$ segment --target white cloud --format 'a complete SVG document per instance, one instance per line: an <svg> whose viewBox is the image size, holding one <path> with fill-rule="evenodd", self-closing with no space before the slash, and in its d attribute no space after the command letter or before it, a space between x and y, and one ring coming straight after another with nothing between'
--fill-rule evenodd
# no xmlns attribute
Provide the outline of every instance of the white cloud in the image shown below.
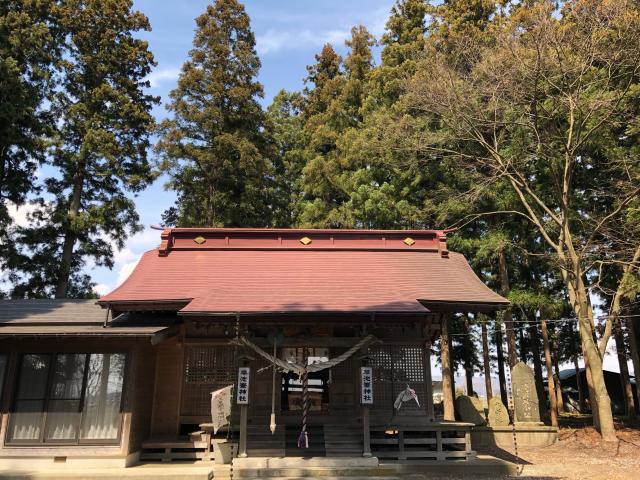
<svg viewBox="0 0 640 480"><path fill-rule="evenodd" d="M374 36L378 37L383 33L387 19L389 15L390 7L384 7L373 11L359 18L354 18L352 22L345 22L338 28L315 31L308 28L301 28L295 27L291 29L281 28L272 28L256 36L256 47L259 54L264 55L281 51L312 47L320 47L327 43L335 45L341 45L351 36L351 26L364 24Z"/></svg>
<svg viewBox="0 0 640 480"><path fill-rule="evenodd" d="M136 258L138 259L128 262L121 266L118 272L118 285L121 285L131 274L135 268L140 258Z"/></svg>
<svg viewBox="0 0 640 480"><path fill-rule="evenodd" d="M350 35L350 29L338 30L329 30L321 32L314 32L308 29L293 31L270 29L263 34L256 37L256 47L258 54L264 55L285 50L289 50L310 47L319 47L327 43L336 44L342 44Z"/></svg>
<svg viewBox="0 0 640 480"><path fill-rule="evenodd" d="M167 82L175 82L178 78L181 70L177 67L169 67L165 68L160 68L153 71L145 78L150 82L150 88L156 88L160 86L160 84Z"/></svg>
<svg viewBox="0 0 640 480"><path fill-rule="evenodd" d="M150 229L146 229L141 232L135 234L127 239L123 248L119 250L111 240L111 244L114 252L113 258L114 262L114 268L110 271L103 268L98 269L100 279L94 290L101 295L108 293L120 285L127 279L134 269L143 253L158 246L160 242L160 232ZM92 268L89 264L86 268Z"/></svg>
<svg viewBox="0 0 640 480"><path fill-rule="evenodd" d="M112 288L116 287L126 280L133 271L143 253L158 246L160 242L160 232L149 228L132 236L126 241L125 246L121 249L115 249L114 256L114 270L117 271L117 284Z"/></svg>
<svg viewBox="0 0 640 480"><path fill-rule="evenodd" d="M99 295L102 296L110 292L113 289L108 285L103 283L99 283L93 287L93 291Z"/></svg>
<svg viewBox="0 0 640 480"><path fill-rule="evenodd" d="M15 225L20 226L28 226L30 223L28 217L37 207L37 205L33 203L26 203L22 205L18 206L13 203L8 203L7 206L8 212L10 216L13 220Z"/></svg>

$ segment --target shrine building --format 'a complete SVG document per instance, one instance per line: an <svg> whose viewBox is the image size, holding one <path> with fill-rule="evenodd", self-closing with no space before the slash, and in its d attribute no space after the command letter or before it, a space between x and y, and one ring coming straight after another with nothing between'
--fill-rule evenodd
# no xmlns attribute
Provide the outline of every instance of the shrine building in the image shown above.
<svg viewBox="0 0 640 480"><path fill-rule="evenodd" d="M456 313L473 312L492 313L509 303L484 285L462 254L448 251L445 231L324 230L171 228L161 232L158 247L145 253L127 280L99 300L0 300L0 467L8 465L99 465L124 467L141 462L199 460L227 463L230 458L338 457L398 461L413 460L468 460L474 456L469 439L469 424L442 421L434 410L431 371L431 344L438 338L443 317ZM220 428L213 428L211 393L233 384L230 421Z"/></svg>

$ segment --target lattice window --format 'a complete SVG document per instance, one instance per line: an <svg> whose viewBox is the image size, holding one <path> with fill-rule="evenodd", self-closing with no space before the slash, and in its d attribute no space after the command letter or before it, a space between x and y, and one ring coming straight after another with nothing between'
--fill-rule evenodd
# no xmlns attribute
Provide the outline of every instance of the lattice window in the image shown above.
<svg viewBox="0 0 640 480"><path fill-rule="evenodd" d="M423 351L422 346L388 345L370 347L371 364L373 368L374 382L374 410L383 413L393 413L393 404L397 395L408 385L415 390L420 402L420 407L414 402L405 402L401 408L400 414L419 415L424 414L425 390L425 383Z"/></svg>
<svg viewBox="0 0 640 480"><path fill-rule="evenodd" d="M188 346L185 350L185 364L183 392L181 410L181 415L210 415L210 393L215 390L235 383L237 372L234 347L229 346Z"/></svg>

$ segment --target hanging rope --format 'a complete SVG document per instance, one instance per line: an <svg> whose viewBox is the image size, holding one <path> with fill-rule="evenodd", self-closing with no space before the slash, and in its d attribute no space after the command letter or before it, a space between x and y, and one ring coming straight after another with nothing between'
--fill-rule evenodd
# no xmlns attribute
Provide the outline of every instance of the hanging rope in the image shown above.
<svg viewBox="0 0 640 480"><path fill-rule="evenodd" d="M308 369L305 368L302 375L302 428L297 443L298 448L309 448L309 445L307 429L308 403ZM303 358L306 364L308 360L308 351L306 347L303 350Z"/></svg>
<svg viewBox="0 0 640 480"><path fill-rule="evenodd" d="M289 362L276 358L276 356L268 353L243 336L231 341L230 343L248 347L277 367L281 372L291 372L295 373L301 378L305 371L310 372L318 372L328 368L332 368L346 360L362 348L372 343L380 341L372 335L368 335L361 340L344 353L336 357L325 362L317 363L310 365L299 364L295 362Z"/></svg>

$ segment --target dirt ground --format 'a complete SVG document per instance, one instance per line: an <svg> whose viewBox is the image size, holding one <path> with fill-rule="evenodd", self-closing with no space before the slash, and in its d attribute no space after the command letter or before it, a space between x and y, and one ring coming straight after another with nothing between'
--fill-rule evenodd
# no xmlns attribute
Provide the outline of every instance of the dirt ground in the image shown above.
<svg viewBox="0 0 640 480"><path fill-rule="evenodd" d="M564 418L560 421L559 441L554 445L543 448L520 448L518 453L521 460L521 470L520 477L528 480L565 479L569 480L596 479L619 480L640 480L640 422L616 422L618 442L610 444L604 444L595 430L589 425L591 418Z"/></svg>

